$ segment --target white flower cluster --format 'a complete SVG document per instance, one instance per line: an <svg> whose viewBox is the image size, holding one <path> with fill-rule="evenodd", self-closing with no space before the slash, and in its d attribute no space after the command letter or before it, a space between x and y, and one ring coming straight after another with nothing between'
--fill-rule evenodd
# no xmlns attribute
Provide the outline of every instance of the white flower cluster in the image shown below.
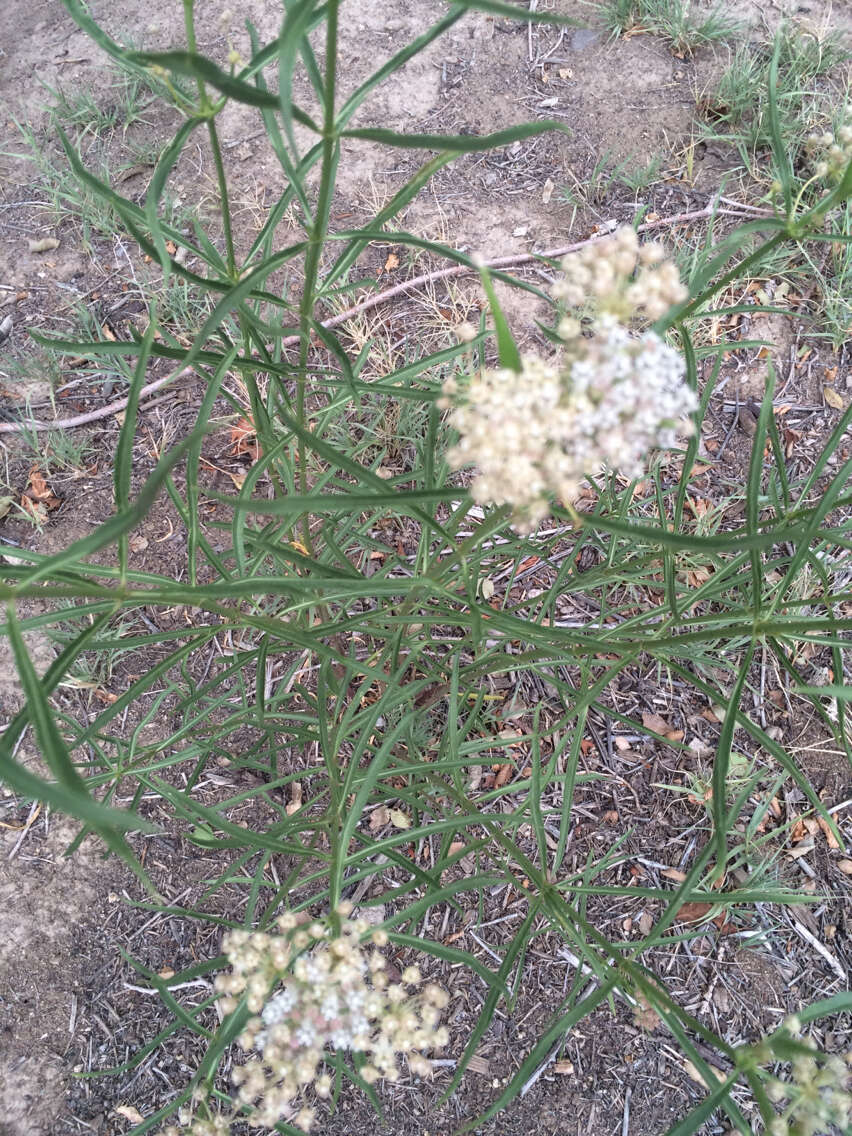
<svg viewBox="0 0 852 1136"><path fill-rule="evenodd" d="M159 1136L229 1136L231 1129L231 1122L232 1118L223 1114L214 1114L207 1118L197 1116L193 1118L182 1111L180 1117L182 1126L170 1125L160 1131Z"/></svg>
<svg viewBox="0 0 852 1136"><path fill-rule="evenodd" d="M687 295L673 264L663 259L659 245L640 249L633 229L622 229L610 240L593 245L563 262L565 277L553 287L554 297L574 307L591 298L596 314L584 329L578 318L563 316L557 330L565 342L561 356L551 361L525 355L519 374L509 369L486 369L471 378L462 398L454 379L445 383L443 405L451 407L449 420L460 436L447 458L455 469L473 462L478 470L470 491L477 504L511 505L516 528L531 532L548 513L551 494L569 503L577 496L583 479L605 468L633 477L641 475L648 451L675 446L677 433L690 431L689 416L697 407L696 395L685 382L682 358L653 331L634 336L625 322L636 315L655 318Z"/></svg>
<svg viewBox="0 0 852 1136"><path fill-rule="evenodd" d="M625 322L640 314L653 321L665 314L671 306L687 298L688 293L680 278L676 265L666 259L664 247L656 241L640 246L635 229L625 225L608 238L588 245L577 252L566 256L561 263L563 278L555 283L551 291L554 298L570 307L579 308L592 301L597 312L611 314Z"/></svg>
<svg viewBox="0 0 852 1136"><path fill-rule="evenodd" d="M773 1102L783 1106L783 1111L768 1127L769 1136L814 1136L836 1130L847 1133L852 1122L852 1095L850 1091L850 1071L847 1063L852 1060L851 1053L844 1062L843 1057L819 1053L813 1039L797 1037L812 1050L812 1055L801 1054L792 1059L790 1080L772 1079L767 1086L768 1095ZM800 1034L800 1022L794 1016L784 1023L791 1034Z"/></svg>
<svg viewBox="0 0 852 1136"><path fill-rule="evenodd" d="M449 997L439 985L423 984L418 967L408 967L396 982L392 979L388 964L379 950L367 948L359 941L369 928L365 920L350 921L351 904L338 907L338 929L333 932L328 921L308 922L288 913L278 920L279 933L231 931L223 945L233 971L216 979L216 988L225 995L219 1003L227 1013L236 1008L238 995L245 994L248 1007L254 1014L239 1041L241 1048L261 1054L233 1070L232 1078L238 1089L236 1104L252 1110L247 1121L253 1126L273 1126L282 1119L307 1132L314 1122L315 1110L304 1101L309 1087L321 1100L331 1095L333 1077L321 1071L327 1049L359 1052L366 1060L358 1074L369 1084L383 1078L396 1082L399 1076L398 1057L404 1056L412 1073L428 1077L433 1066L422 1052L446 1046L449 1034L438 1022ZM374 948L387 944L387 933L378 928L370 937Z"/></svg>
<svg viewBox="0 0 852 1136"><path fill-rule="evenodd" d="M839 181L852 159L852 105L846 110L844 118L835 135L830 132L810 135L806 144L808 152L813 156L820 155L813 167L815 177L829 181Z"/></svg>

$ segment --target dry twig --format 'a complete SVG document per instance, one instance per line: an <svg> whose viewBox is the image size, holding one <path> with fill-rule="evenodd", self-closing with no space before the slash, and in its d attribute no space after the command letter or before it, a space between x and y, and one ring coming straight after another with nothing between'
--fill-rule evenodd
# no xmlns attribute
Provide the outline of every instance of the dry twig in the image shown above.
<svg viewBox="0 0 852 1136"><path fill-rule="evenodd" d="M418 287L478 270L469 265L458 265L422 274L366 299L343 312L323 322L322 326L331 329L364 312ZM71 429L98 421L119 413L127 407L129 399L125 397L100 408L71 417L50 422L36 419L25 419L12 423L0 423L0 434L25 430L38 431ZM601 233L566 246L539 252L498 257L484 262L488 268L499 269L522 266L543 259L556 259L605 239L609 234ZM715 199L702 209L661 218L639 225L638 232L644 232L710 218L715 212L738 215L734 210L716 209ZM182 375L192 371L186 368L174 372L143 387L139 393L139 402ZM283 338L281 346L290 346L300 341L298 335Z"/></svg>

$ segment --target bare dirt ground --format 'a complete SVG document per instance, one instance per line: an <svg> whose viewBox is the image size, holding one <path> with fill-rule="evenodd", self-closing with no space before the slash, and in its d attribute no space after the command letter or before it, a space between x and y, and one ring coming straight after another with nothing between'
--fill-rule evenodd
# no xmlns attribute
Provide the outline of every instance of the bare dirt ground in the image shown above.
<svg viewBox="0 0 852 1136"><path fill-rule="evenodd" d="M684 177L677 156L691 137L698 95L721 64L711 49L678 59L660 39L645 34L611 41L599 30L533 29L473 12L383 88L360 115L359 122L409 130L484 133L537 117L556 116L571 133L547 135L494 154L469 156L443 171L407 211L406 228L493 256L557 246L634 215L637 195L619 186L578 211L560 192L587 179L604 152L615 162L665 152L669 172L637 197L660 217L703 207L718 188L730 155L698 146L692 177ZM146 910L136 881L89 842L70 860L63 857L74 827L5 793L0 800L0 1131L1 1136L117 1136L172 1097L194 1069L195 1039L180 1032L128 1074L93 1080L76 1076L124 1063L166 1023L158 1000L118 951L124 949L153 971L175 970L219 952L217 929ZM672 992L732 1041L753 1038L807 1001L845 988L852 961L850 887L821 833L809 852L787 857L784 869L823 898L808 910L758 912L729 936L710 930L665 959ZM38 359L24 328L69 329L74 301L82 303L112 335L122 336L140 310L133 285L147 270L132 244L93 235L88 245L72 219L56 225L30 163L0 155L0 320L10 313L14 326L0 361ZM571 1033L563 1054L512 1107L480 1130L497 1134L662 1133L705 1093L673 1047L637 1027L626 1005L616 1003L614 1016L604 1008ZM439 1111L433 1107L449 1075L440 1070L433 1085L400 1085L387 1096L388 1132L446 1134L487 1106L523 1058L536 1029L575 976L558 943L542 936L526 966L521 997L511 1017L498 1015L457 1095ZM574 861L627 831L651 878L677 864L688 847L682 834L701 819L701 810L659 790L660 781L681 775L676 753L646 740L618 754L591 738L586 771L614 762L628 790L615 802L581 789ZM21 151L14 120L45 128L48 90L90 89L103 106L112 98L105 61L54 0L16 5L0 54L3 151ZM791 409L786 423L804 461L838 418L837 404L822 397L827 385L846 403L852 381L850 350L833 353L793 317L741 332L774 340ZM57 502L38 529L13 509L0 522L0 537L8 548L56 551L104 519L112 510L110 459L119 428L113 416L88 428L86 461L50 479ZM341 81L348 90L444 10L437 0L347 4ZM733 353L725 393L709 416L707 498L742 476L749 443L749 402L762 394L762 370L751 353ZM227 109L222 125L239 241L248 242L282 183L248 109ZM363 144L348 147L332 217L337 228L357 223L411 174L422 157ZM769 720L831 808L849 837L852 784L843 755L832 752L817 722L795 717L782 701L768 706ZM52 417L51 386L72 383L56 399L57 414L93 410L121 393L106 382L77 386L71 369L50 383L37 367L8 373L0 393L7 417L30 410ZM174 904L189 904L225 866L168 832L149 843L147 866L162 893ZM91 0L92 12L112 34L153 50L181 43L181 5ZM191 383L144 409L136 475L141 482L164 445L180 437L200 394ZM663 713L673 728L710 747L719 725L689 701L659 705L653 674L635 674L625 692L632 712ZM187 542L169 507L159 504L137 535L135 567L180 572ZM509 940L522 903L508 892L487 897L487 919L448 928L487 956ZM475 288L403 298L376 318L393 343L446 303L478 303ZM175 192L204 216L214 212L210 154L200 145L178 167ZM452 1058L460 1053L483 994L450 973ZM62 690L66 712L86 716L95 697L119 694L138 661L119 666L96 691ZM177 120L154 106L111 144L118 148L165 138ZM218 4L199 3L199 51L223 61L228 50ZM19 495L27 489L34 454L11 435L2 436L7 483ZM351 1097L323 1131L357 1136L377 1130L369 1105ZM628 935L652 913L627 902L596 913L605 933ZM788 5L799 20L852 27L852 3ZM13 714L20 699L7 646L0 640L0 724ZM239 4L264 41L277 32L280 8L270 0ZM513 328L528 343L538 337L530 304L507 292ZM730 4L759 27L781 18L782 4ZM40 670L52 660L56 645L35 632L27 641ZM828 1051L849 1049L850 1023L841 1020L822 1039ZM122 181L123 192L143 195L149 168L142 165ZM44 253L28 252L28 240L56 234L61 245ZM248 55L247 38L234 23L233 42ZM385 264L388 248L376 248L371 268ZM815 955L801 926L828 952ZM746 944L746 932L766 931L756 946ZM799 801L793 792L784 803L791 817ZM556 10L577 14L566 0Z"/></svg>

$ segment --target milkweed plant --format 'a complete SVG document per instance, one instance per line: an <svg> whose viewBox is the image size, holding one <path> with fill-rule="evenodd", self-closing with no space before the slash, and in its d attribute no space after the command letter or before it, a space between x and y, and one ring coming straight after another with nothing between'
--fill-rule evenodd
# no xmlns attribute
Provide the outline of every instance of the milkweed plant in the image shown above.
<svg viewBox="0 0 852 1136"><path fill-rule="evenodd" d="M150 305L147 330L112 342L32 336L68 356L131 361L132 379L114 458L114 515L55 555L22 554L4 570L5 625L27 700L1 737L0 775L12 791L70 816L128 864L154 911L168 907L139 858L139 835L161 831L164 815L185 842L220 857L223 871L181 917L223 925L221 953L164 979L135 964L160 992L170 1024L120 1071L136 1069L151 1048L189 1027L206 1050L175 1096L132 1132L224 1134L237 1122L281 1132L318 1131L353 1093L381 1107L388 1084L412 1079L435 1108L455 1094L498 1007L510 1014L522 995L533 941L547 933L577 969L483 1113L459 1121L460 1133L486 1123L532 1083L573 1028L600 1008L632 1007L643 1028L664 1032L703 1082L701 1101L669 1130L692 1134L716 1111L731 1130L810 1133L849 1123L848 1063L817 1048L817 1022L852 1009L845 992L806 1007L768 1036L736 1044L676 1001L658 964L666 943L701 932L672 927L682 905L702 902L734 914L746 904L801 902L796 888L752 867L739 819L763 781L729 779L733 739L764 754L763 777L794 784L840 842L837 824L793 757L745 705L755 652L767 652L811 705L839 751L851 756L842 685L809 687L798 649L808 643L840 677L850 624L834 569L849 546L850 461L836 457L852 416L848 408L805 474L789 475L774 415L772 363L752 443L743 522L700 528L685 509L706 410L730 343L713 341L708 317L767 309L737 301L737 286L783 245L851 242L836 225L852 188L849 124L812 136L797 166L782 145L772 86L774 207L727 233L710 209L708 232L683 277L663 246L628 224L544 267L548 289L400 228L404 209L457 156L511 145L566 125L546 119L480 136L406 133L353 123L375 90L464 17L567 23L567 18L498 0L460 0L359 84L344 83L338 67L340 0L284 0L280 35L263 45L250 23L247 61L232 48L223 65L197 52L193 0L183 0L187 43L171 52L136 52L111 39L80 0L63 0L74 21L120 66L151 80L181 119L138 202L88 169L69 136L61 137L71 174L105 205L166 281L175 277L209 300L202 326L179 338ZM655 735L617 710L608 691L640 659L719 712L705 823L678 880L668 888L614 885L612 870L628 858L617 839L576 867L568 853L588 722ZM377 240L478 273L488 302L481 321L431 349L413 343L393 374L370 372L371 342L358 352L329 314L370 291L362 256ZM237 230L219 124L234 103L256 115L285 186L254 235ZM133 464L141 391L154 362L204 379L195 427L162 458L141 486ZM370 219L349 230L331 224L338 167L361 142L425 155L422 163ZM82 655L144 650L157 659L87 723L63 713L50 696ZM217 183L218 215L182 231L166 220L165 193L185 148L202 141ZM239 415L256 436L256 460L231 494L214 488L203 456L214 413ZM129 537L163 494L187 537L184 571L164 574L135 567ZM497 890L521 904L511 935L483 959L444 930ZM539 346L520 353L493 281L525 291L541 314ZM621 898L641 899L653 914L652 927L615 939L595 915ZM27 630L62 626L65 646L39 678L23 641ZM454 987L460 973L481 990L479 1013L463 1037L452 1036ZM407 430L403 456L385 464L374 426L391 409ZM157 631L133 619L138 611L181 606L192 615L186 627ZM31 730L46 766L38 775L18 757L23 733ZM189 979L209 981L209 997L184 1006L178 993ZM564 619L564 599L583 598L587 619ZM540 566L534 589L514 585L531 560ZM572 571L583 550L596 553L592 571ZM141 724L129 737L120 726L129 707ZM538 705L520 705L528 688L547 692ZM499 702L507 684L516 692L511 714ZM17 604L36 599L44 606L23 618ZM496 759L509 778L482 776ZM229 776L251 772L248 789Z"/></svg>

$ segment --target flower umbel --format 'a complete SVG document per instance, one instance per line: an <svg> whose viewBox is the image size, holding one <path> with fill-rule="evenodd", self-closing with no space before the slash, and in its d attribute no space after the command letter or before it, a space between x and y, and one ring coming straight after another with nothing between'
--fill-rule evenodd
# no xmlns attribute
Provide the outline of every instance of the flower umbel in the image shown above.
<svg viewBox="0 0 852 1136"><path fill-rule="evenodd" d="M774 1077L767 1083L767 1093L771 1101L780 1108L780 1112L770 1124L768 1130L771 1136L814 1136L834 1130L847 1131L852 1117L852 1096L850 1092L850 1071L848 1065L852 1060L852 1054L848 1054L846 1060L841 1056L821 1054L811 1037L801 1037L801 1024L797 1018L791 1017L786 1021L784 1029L798 1045L800 1051L791 1059L789 1078Z"/></svg>
<svg viewBox="0 0 852 1136"><path fill-rule="evenodd" d="M852 160L852 105L846 109L844 117L835 134L828 132L810 135L807 140L807 150L816 160L813 166L814 176L825 181L839 182Z"/></svg>
<svg viewBox="0 0 852 1136"><path fill-rule="evenodd" d="M625 322L638 315L655 319L687 295L673 264L665 260L660 245L639 246L634 230L628 228L562 262L565 277L554 285L553 296L575 308L590 300L596 312L585 328L575 316L563 315L556 330L565 343L560 356L550 361L530 355L523 357L521 370L486 369L472 378L462 398L453 379L444 385L445 405L451 405L450 422L461 437L447 457L456 469L473 462L479 470L470 489L475 502L512 506L515 527L530 532L548 514L551 494L568 503L577 497L583 479L605 468L633 477L641 475L649 450L674 447L678 430L689 432L688 416L697 408L697 397L685 381L682 358L651 330L635 336Z"/></svg>
<svg viewBox="0 0 852 1136"><path fill-rule="evenodd" d="M623 226L610 237L595 242L565 257L561 263L563 277L550 289L555 300L564 302L568 307L579 308L591 302L598 314L609 313L625 322L640 314L655 321L674 304L686 299L688 294L674 263L666 259L664 247L656 241L640 245L637 234L631 226Z"/></svg>
<svg viewBox="0 0 852 1136"><path fill-rule="evenodd" d="M233 1071L238 1106L250 1109L249 1124L272 1127L282 1119L309 1132L316 1112L306 1099L309 1089L321 1100L331 1095L332 1077L322 1070L328 1051L357 1051L365 1060L358 1073L369 1084L382 1078L395 1081L399 1078L398 1058L403 1056L413 1074L428 1077L432 1065L423 1053L447 1045L448 1033L438 1022L449 997L438 985L423 984L419 969L410 966L396 979L383 955L376 948L387 944L387 934L379 929L372 933L372 949L359 941L369 928L364 920L349 921L350 904L338 909L338 930L326 921L301 922L289 913L278 920L279 933L234 931L227 935L223 945L233 971L218 978L215 986L225 995L220 1005L228 1013L236 1007L236 996L245 993L249 1009L254 1013L239 1041L241 1048L259 1053Z"/></svg>

